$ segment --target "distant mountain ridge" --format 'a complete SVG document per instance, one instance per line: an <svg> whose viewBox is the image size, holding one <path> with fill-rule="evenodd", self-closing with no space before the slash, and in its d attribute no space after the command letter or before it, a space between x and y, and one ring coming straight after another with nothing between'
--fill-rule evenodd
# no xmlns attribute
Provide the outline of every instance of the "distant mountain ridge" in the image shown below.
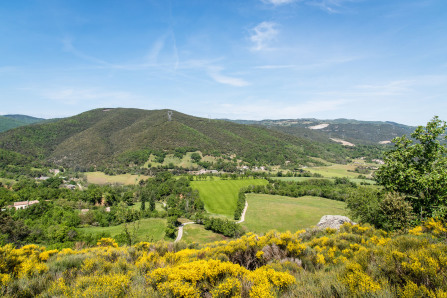
<svg viewBox="0 0 447 298"><path fill-rule="evenodd" d="M119 159L123 154L145 150L173 150L180 147L193 147L205 153L219 152L224 154L238 156L249 162L267 164L283 164L287 161L303 165L312 161L311 156L324 158L328 160L340 160L344 158L340 153L341 145L324 146L313 141L263 127L244 125L227 121L206 119L187 115L174 111L170 122L167 110L146 110L117 108L115 109L97 109L85 112L75 116L17 128L0 134L0 148L39 158L57 165L83 168L100 165L106 165Z"/></svg>
<svg viewBox="0 0 447 298"><path fill-rule="evenodd" d="M24 115L16 114L12 114L14 115L6 115L0 116L0 132L7 131L7 130L22 126L40 122L44 121L45 119Z"/></svg>
<svg viewBox="0 0 447 298"><path fill-rule="evenodd" d="M302 118L300 119L260 120L261 121L247 120L226 120L237 123L263 126L273 130L279 131L311 140L326 143L333 142L333 139L340 139L357 145L360 144L364 145L383 144L390 142L393 138L404 135L409 135L414 131L415 127L409 126L388 121L387 122L377 121L363 121L343 118L331 120L323 120L312 118Z"/></svg>

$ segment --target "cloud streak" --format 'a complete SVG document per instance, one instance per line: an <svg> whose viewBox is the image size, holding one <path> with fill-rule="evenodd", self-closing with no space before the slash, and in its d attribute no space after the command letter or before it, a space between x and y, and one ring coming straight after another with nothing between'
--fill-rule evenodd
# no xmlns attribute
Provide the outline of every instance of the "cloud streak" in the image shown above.
<svg viewBox="0 0 447 298"><path fill-rule="evenodd" d="M310 101L294 104L286 104L267 102L258 102L251 104L240 104L236 105L232 104L223 104L219 107L221 115L234 118L258 120L269 119L283 119L287 118L291 119L312 116L318 113L335 110L346 104L348 101L341 99L337 100L324 100Z"/></svg>
<svg viewBox="0 0 447 298"><path fill-rule="evenodd" d="M306 3L306 4L314 6L319 8L322 10L327 12L331 14L341 13L344 8L344 4L350 2L358 2L362 0L314 0Z"/></svg>
<svg viewBox="0 0 447 298"><path fill-rule="evenodd" d="M285 4L289 4L300 0L260 0L263 2L267 4L271 4L275 6L283 5Z"/></svg>
<svg viewBox="0 0 447 298"><path fill-rule="evenodd" d="M76 105L82 102L88 102L100 100L115 101L121 102L125 102L136 99L135 95L129 92L121 91L105 91L100 89L94 88L85 88L68 87L57 89L45 90L41 92L43 96L52 100L66 104L71 105Z"/></svg>
<svg viewBox="0 0 447 298"><path fill-rule="evenodd" d="M275 39L279 32L277 29L277 23L264 21L259 24L253 28L251 30L250 40L253 44L252 50L259 51L267 49L270 42L271 42Z"/></svg>
<svg viewBox="0 0 447 298"><path fill-rule="evenodd" d="M250 85L248 82L243 79L229 76L221 74L222 68L216 67L210 67L208 73L211 78L215 81L219 83L236 87L242 87Z"/></svg>

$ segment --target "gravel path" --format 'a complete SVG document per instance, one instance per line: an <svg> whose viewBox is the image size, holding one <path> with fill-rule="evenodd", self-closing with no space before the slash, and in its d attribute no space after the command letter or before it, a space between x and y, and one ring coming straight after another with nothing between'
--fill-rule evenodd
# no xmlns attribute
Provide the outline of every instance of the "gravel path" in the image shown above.
<svg viewBox="0 0 447 298"><path fill-rule="evenodd" d="M178 234L176 240L173 242L175 243L180 241L182 237L183 233L183 227L186 225L190 224L194 224L194 222L186 222L188 223L181 224L178 229Z"/></svg>
<svg viewBox="0 0 447 298"><path fill-rule="evenodd" d="M240 220L235 223L241 223L245 221L245 215L248 207L248 203L246 199L245 204L245 206L243 212L242 212Z"/></svg>
<svg viewBox="0 0 447 298"><path fill-rule="evenodd" d="M194 224L196 222L186 222L188 223L181 224L178 228L178 234L176 239L174 242L174 243L178 242L182 239L183 233L183 227L186 225L190 224ZM235 223L241 223L245 221L245 215L248 207L248 203L246 200L245 205L243 212L242 212L240 220Z"/></svg>

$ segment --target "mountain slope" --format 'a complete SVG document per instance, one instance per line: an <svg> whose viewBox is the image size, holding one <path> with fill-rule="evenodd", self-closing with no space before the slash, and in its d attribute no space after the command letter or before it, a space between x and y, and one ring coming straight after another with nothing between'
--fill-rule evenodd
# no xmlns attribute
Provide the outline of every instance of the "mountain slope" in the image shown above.
<svg viewBox="0 0 447 298"><path fill-rule="evenodd" d="M404 125L391 122L367 121L361 121L349 119L322 120L314 119L284 119L282 120L263 120L259 121L243 120L233 120L233 122L245 124L257 125L267 127L273 130L279 131L296 136L320 142L330 143L334 141L330 139L341 139L357 145L361 144L365 145L380 144L386 144L397 136L408 135L414 131L414 127Z"/></svg>
<svg viewBox="0 0 447 298"><path fill-rule="evenodd" d="M0 116L0 132L7 131L7 130L26 125L36 123L43 121L44 121L44 119L23 115L2 115L4 116Z"/></svg>
<svg viewBox="0 0 447 298"><path fill-rule="evenodd" d="M135 109L97 109L71 117L35 125L21 127L0 134L0 148L18 152L48 161L58 165L83 168L95 165L105 165L116 160L120 155L130 152L149 149L154 150L173 150L180 147L193 147L205 153L217 152L229 155L235 154L247 162L269 164L283 164L287 161L297 164L304 164L310 162L309 156L321 157L332 160L344 158L340 152L341 146L336 145L337 150L333 151L317 143L280 132L269 130L263 127L248 126L221 120L212 120L195 117L176 112L172 115L172 121L168 120L167 110L155 110L151 111Z"/></svg>

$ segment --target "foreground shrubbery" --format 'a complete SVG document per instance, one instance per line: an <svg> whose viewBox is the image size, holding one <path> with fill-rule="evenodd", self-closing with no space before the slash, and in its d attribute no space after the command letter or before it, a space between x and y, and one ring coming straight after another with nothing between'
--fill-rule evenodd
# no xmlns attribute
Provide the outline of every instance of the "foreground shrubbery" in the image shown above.
<svg viewBox="0 0 447 298"><path fill-rule="evenodd" d="M29 245L17 249L8 244L0 248L0 275L1 295L19 297L40 295L46 297L80 296L87 297L121 297L125 296L158 297L230 297L234 296L251 297L289 296L296 297L332 297L355 296L386 297L447 297L447 225L432 219L406 234L394 235L366 226L344 224L339 231L328 229L280 233L270 232L263 236L248 234L239 239L228 242L216 242L199 249L165 242L151 243L140 243L134 246L119 247L112 238L103 238L96 247L81 249L46 250L43 246Z"/></svg>

